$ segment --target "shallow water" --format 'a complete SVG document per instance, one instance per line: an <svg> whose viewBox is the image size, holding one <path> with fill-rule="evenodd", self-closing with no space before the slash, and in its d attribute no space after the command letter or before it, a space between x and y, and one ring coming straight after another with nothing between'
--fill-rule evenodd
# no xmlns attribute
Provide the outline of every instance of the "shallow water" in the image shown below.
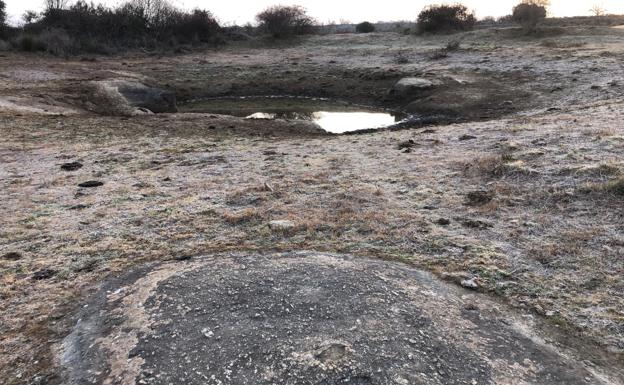
<svg viewBox="0 0 624 385"><path fill-rule="evenodd" d="M210 99L195 102L185 103L179 106L180 112L197 112L221 114L242 117L250 119L277 119L311 121L326 131L337 134L367 129L377 129L394 125L405 119L404 115L366 107L358 106L322 99L283 97L246 97L242 98L232 98Z"/></svg>

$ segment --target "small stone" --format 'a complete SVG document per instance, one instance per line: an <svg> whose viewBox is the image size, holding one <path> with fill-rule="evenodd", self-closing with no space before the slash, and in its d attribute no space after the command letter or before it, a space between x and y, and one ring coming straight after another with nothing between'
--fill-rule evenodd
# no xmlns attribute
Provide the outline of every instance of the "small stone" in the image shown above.
<svg viewBox="0 0 624 385"><path fill-rule="evenodd" d="M449 219L445 218L441 218L436 221L437 224L442 226L446 226L450 225L451 221Z"/></svg>
<svg viewBox="0 0 624 385"><path fill-rule="evenodd" d="M22 255L20 253L16 252L11 252L4 254L2 257L2 259L14 261L20 260L22 257Z"/></svg>
<svg viewBox="0 0 624 385"><path fill-rule="evenodd" d="M65 171L75 171L83 167L83 164L82 164L78 162L73 162L69 163L66 163L61 165L61 169Z"/></svg>
<svg viewBox="0 0 624 385"><path fill-rule="evenodd" d="M100 181L87 181L82 183L81 182L78 186L80 187L87 188L99 187L104 185L104 183Z"/></svg>
<svg viewBox="0 0 624 385"><path fill-rule="evenodd" d="M204 336L204 337L208 338L212 338L214 336L214 332L207 328L203 328L201 331L201 332Z"/></svg>
<svg viewBox="0 0 624 385"><path fill-rule="evenodd" d="M295 223L289 220L274 220L269 222L269 227L274 230L283 231L291 230L295 228Z"/></svg>
<svg viewBox="0 0 624 385"><path fill-rule="evenodd" d="M477 289L479 286L477 277L472 277L474 278L463 280L461 282L461 286L462 286L469 289Z"/></svg>
<svg viewBox="0 0 624 385"><path fill-rule="evenodd" d="M434 88L436 84L432 81L428 79L422 78L403 78L396 83L392 88L390 92L392 95L405 96L414 93L420 92Z"/></svg>
<svg viewBox="0 0 624 385"><path fill-rule="evenodd" d="M32 278L36 280L42 280L52 278L57 273L55 270L51 269L43 269L34 273Z"/></svg>
<svg viewBox="0 0 624 385"><path fill-rule="evenodd" d="M472 135L466 135L468 134L464 135L463 135L460 137L459 138L460 141L464 141L477 139L477 137Z"/></svg>
<svg viewBox="0 0 624 385"><path fill-rule="evenodd" d="M91 206L83 204L77 204L79 205L74 205L70 207L69 206L69 210L82 210L87 208Z"/></svg>

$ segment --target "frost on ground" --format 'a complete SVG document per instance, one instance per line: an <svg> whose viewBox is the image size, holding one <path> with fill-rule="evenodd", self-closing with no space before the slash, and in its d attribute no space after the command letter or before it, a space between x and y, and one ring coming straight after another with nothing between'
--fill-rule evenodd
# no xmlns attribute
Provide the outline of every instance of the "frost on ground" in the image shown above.
<svg viewBox="0 0 624 385"><path fill-rule="evenodd" d="M0 65L4 74L0 79L6 95L22 100L44 94L50 105L82 107L81 93L73 93L83 81L125 76L149 77L187 97L245 93L298 93L348 97L358 102L385 99L388 89L401 77L431 72L459 76L490 71L489 77L519 89L506 117L475 122L353 136L326 136L288 122L252 121L206 114L169 114L111 118L88 113L54 116L2 107L0 114L0 347L0 376L9 383L52 383L60 379L53 348L69 331L72 313L87 293L106 277L150 261L163 261L231 251L265 252L299 250L331 251L405 262L461 285L497 296L521 311L538 315L569 335L569 345L598 346L622 367L624 346L624 206L624 129L620 124L624 114L621 31L596 29L530 41L484 32L466 34L463 49L445 59L429 60L429 51L444 43L439 37L432 40L395 35L313 37L297 46L259 50L248 47L230 47L222 51L171 57L102 58L98 63L49 59L48 71L59 76L24 76L29 67L37 74L46 64L10 54ZM399 66L392 61L393 50L412 49L413 62ZM23 67L18 76L8 70L17 66ZM529 101L519 98L527 93L535 95ZM78 161L83 167L64 166Z"/></svg>

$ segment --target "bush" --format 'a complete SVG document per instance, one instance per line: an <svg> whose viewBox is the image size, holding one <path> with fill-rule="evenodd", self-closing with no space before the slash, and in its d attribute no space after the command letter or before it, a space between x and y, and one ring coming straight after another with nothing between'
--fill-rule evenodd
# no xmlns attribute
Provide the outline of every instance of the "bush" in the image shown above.
<svg viewBox="0 0 624 385"><path fill-rule="evenodd" d="M30 34L25 34L18 36L14 42L14 46L21 51L30 52L45 51L46 47L43 42L39 40L37 36Z"/></svg>
<svg viewBox="0 0 624 385"><path fill-rule="evenodd" d="M529 31L533 31L541 21L545 19L547 14L547 10L544 6L532 3L521 3L513 8L512 18L514 22L521 24L525 30Z"/></svg>
<svg viewBox="0 0 624 385"><path fill-rule="evenodd" d="M210 12L198 9L188 12L177 9L164 0L131 0L114 9L80 0L69 7L49 6L40 17L28 15L30 22L25 25L24 32L28 35L24 44L17 44L20 49L37 50L37 43L44 45L47 51L56 55L63 55L80 52L109 53L116 48L122 49L135 47L150 48L162 47L167 44L208 43L217 43L221 30L217 21ZM60 5L64 0L50 0Z"/></svg>
<svg viewBox="0 0 624 385"><path fill-rule="evenodd" d="M445 49L448 51L458 51L461 47L461 42L457 40L451 40L446 44Z"/></svg>
<svg viewBox="0 0 624 385"><path fill-rule="evenodd" d="M4 27L6 23L6 5L4 1L5 0L0 0L0 27Z"/></svg>
<svg viewBox="0 0 624 385"><path fill-rule="evenodd" d="M5 0L0 0L0 37L3 37L5 33L6 27L6 5L4 1Z"/></svg>
<svg viewBox="0 0 624 385"><path fill-rule="evenodd" d="M76 53L77 47L75 42L65 31L59 30L46 30L39 35L37 39L42 49L53 55L58 56L67 56Z"/></svg>
<svg viewBox="0 0 624 385"><path fill-rule="evenodd" d="M375 27L372 23L368 22L363 22L356 25L356 32L359 33L371 33L375 31Z"/></svg>
<svg viewBox="0 0 624 385"><path fill-rule="evenodd" d="M190 14L186 13L177 12L172 19L172 23L171 34L186 41L205 42L210 42L217 34L220 28L219 24L209 11L197 9Z"/></svg>
<svg viewBox="0 0 624 385"><path fill-rule="evenodd" d="M307 15L305 8L298 6L273 6L266 9L257 15L256 19L260 25L261 30L269 34L274 38L284 38L291 37L295 35L299 35L312 33L314 28L315 22L311 17Z"/></svg>
<svg viewBox="0 0 624 385"><path fill-rule="evenodd" d="M427 7L419 14L417 22L418 31L421 33L428 32L433 33L472 30L476 22L475 16L469 12L467 7L460 4L454 5L435 5Z"/></svg>

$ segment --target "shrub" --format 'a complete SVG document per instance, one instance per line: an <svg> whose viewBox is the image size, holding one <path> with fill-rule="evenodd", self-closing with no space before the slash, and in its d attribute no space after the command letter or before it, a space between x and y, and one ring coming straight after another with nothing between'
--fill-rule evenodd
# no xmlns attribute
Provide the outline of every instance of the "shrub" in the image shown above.
<svg viewBox="0 0 624 385"><path fill-rule="evenodd" d="M22 51L28 52L45 51L47 47L39 40L37 36L30 34L25 34L18 36L15 44L16 48Z"/></svg>
<svg viewBox="0 0 624 385"><path fill-rule="evenodd" d="M42 49L56 56L66 56L77 52L76 42L64 31L59 30L46 30L39 35L37 39Z"/></svg>
<svg viewBox="0 0 624 385"><path fill-rule="evenodd" d="M261 29L265 32L269 34L274 38L285 38L297 35L312 33L315 23L313 19L307 15L305 8L298 6L272 6L259 13L256 17Z"/></svg>
<svg viewBox="0 0 624 385"><path fill-rule="evenodd" d="M368 22L365 21L356 25L356 32L359 33L371 33L375 31L375 27L372 23Z"/></svg>
<svg viewBox="0 0 624 385"><path fill-rule="evenodd" d="M451 40L446 44L445 49L448 51L458 51L461 47L461 42L457 40Z"/></svg>
<svg viewBox="0 0 624 385"><path fill-rule="evenodd" d="M189 41L193 41L208 42L216 36L220 28L219 24L209 11L195 9L191 14L185 13L177 12L173 21L172 34L177 37Z"/></svg>
<svg viewBox="0 0 624 385"><path fill-rule="evenodd" d="M512 18L514 22L521 24L525 30L529 31L533 31L539 23L541 21L546 18L547 12L546 8L544 6L533 3L521 3L513 8Z"/></svg>
<svg viewBox="0 0 624 385"><path fill-rule="evenodd" d="M164 0L131 0L115 8L111 8L86 2L81 0L67 8L50 7L45 10L40 19L27 25L24 29L33 34L42 34L46 31L55 31L54 36L48 36L52 45L47 48L61 55L62 46L71 47L71 51L79 51L105 53L109 52L113 46L122 47L157 47L167 43L181 44L197 42L216 42L220 31L220 26L210 12L197 9L191 12L182 11L172 6Z"/></svg>
<svg viewBox="0 0 624 385"><path fill-rule="evenodd" d="M0 0L0 29L4 29L5 25L6 25L6 5L4 1L5 0Z"/></svg>
<svg viewBox="0 0 624 385"><path fill-rule="evenodd" d="M476 22L475 16L470 12L466 6L459 4L453 5L435 5L427 7L419 14L417 22L418 31L421 33L428 32L433 33L472 30Z"/></svg>

